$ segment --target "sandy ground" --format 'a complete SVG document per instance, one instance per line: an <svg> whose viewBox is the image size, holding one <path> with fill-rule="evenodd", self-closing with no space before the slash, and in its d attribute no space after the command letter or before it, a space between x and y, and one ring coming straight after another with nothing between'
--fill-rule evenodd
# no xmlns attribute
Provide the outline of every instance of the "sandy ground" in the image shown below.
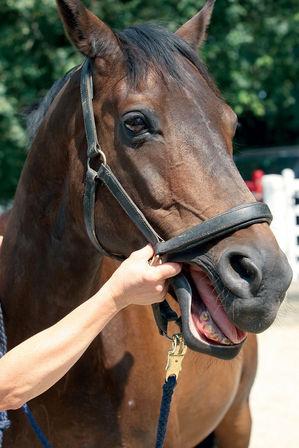
<svg viewBox="0 0 299 448"><path fill-rule="evenodd" d="M251 396L251 405L253 421L253 427L250 448L299 448L299 281L292 284L285 302L273 326L263 334L259 335L259 362L257 376Z"/></svg>

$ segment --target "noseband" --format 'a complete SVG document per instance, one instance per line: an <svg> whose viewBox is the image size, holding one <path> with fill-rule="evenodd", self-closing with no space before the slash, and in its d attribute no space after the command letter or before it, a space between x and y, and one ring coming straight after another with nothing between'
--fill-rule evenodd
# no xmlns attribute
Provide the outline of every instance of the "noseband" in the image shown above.
<svg viewBox="0 0 299 448"><path fill-rule="evenodd" d="M94 213L96 188L100 182L104 184L145 238L155 249L155 254L160 256L180 253L223 237L236 231L258 223L266 222L270 224L272 220L272 215L266 203L252 202L237 206L214 216L166 241L157 233L137 206L124 189L107 164L106 157L98 141L93 110L93 88L91 66L90 60L86 59L82 66L80 87L82 107L87 141L87 168L84 198L84 218L87 232L92 243L101 254L120 259L125 257L109 253L102 247L96 235ZM172 311L163 302L161 306L154 306L155 317L161 333L165 333L165 327L164 316L168 320L176 320L171 315ZM96 172L91 166L91 161L97 158L103 161Z"/></svg>

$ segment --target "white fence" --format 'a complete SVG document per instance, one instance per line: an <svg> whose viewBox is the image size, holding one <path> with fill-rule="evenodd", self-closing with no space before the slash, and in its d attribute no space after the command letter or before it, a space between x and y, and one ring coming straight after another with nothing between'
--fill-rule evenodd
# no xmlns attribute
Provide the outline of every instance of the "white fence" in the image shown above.
<svg viewBox="0 0 299 448"><path fill-rule="evenodd" d="M265 175L262 180L263 184L263 199L269 206L272 212L274 218L271 227L277 239L280 246L287 256L290 264L293 270L294 280L299 280L299 179L296 179L293 170L289 169L284 169L281 175Z"/></svg>

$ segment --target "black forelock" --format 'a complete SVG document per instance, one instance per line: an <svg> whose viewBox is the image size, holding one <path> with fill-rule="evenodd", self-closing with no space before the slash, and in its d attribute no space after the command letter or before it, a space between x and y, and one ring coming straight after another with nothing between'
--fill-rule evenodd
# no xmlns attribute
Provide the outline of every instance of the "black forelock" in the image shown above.
<svg viewBox="0 0 299 448"><path fill-rule="evenodd" d="M184 75L182 68L178 62L177 56L181 56L187 59L197 68L214 92L218 94L218 90L204 65L200 60L198 56L188 43L175 34L160 26L151 24L143 24L129 27L123 31L113 30L117 36L125 58L127 77L130 82L133 86L137 86L139 81L143 79L147 75L149 67L154 70L164 79L165 69L171 76L178 81L183 81Z"/></svg>

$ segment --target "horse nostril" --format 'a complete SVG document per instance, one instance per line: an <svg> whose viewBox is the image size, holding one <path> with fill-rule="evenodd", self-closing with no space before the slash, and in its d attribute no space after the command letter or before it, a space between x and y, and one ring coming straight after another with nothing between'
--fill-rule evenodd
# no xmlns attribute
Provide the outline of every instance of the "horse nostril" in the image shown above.
<svg viewBox="0 0 299 448"><path fill-rule="evenodd" d="M235 254L230 257L230 263L231 267L239 277L247 282L250 287L251 294L255 295L259 289L260 285L262 281L262 274L260 270L252 260L245 256Z"/></svg>
<svg viewBox="0 0 299 448"><path fill-rule="evenodd" d="M258 265L258 260L255 260L256 256L249 255L235 250L233 251L230 250L223 254L218 263L218 272L223 283L232 293L239 297L246 298L256 296L261 285L262 279L262 272Z"/></svg>

